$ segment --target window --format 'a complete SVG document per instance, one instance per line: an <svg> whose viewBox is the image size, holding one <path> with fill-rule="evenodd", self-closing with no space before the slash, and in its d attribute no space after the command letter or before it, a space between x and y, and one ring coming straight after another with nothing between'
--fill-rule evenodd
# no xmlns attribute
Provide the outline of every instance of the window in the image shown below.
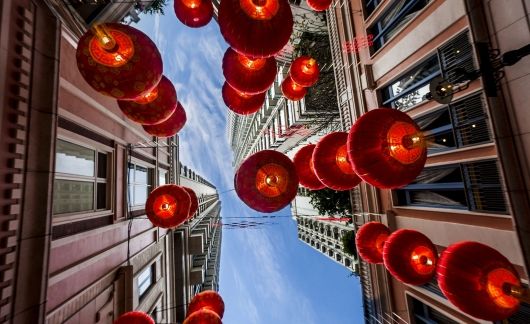
<svg viewBox="0 0 530 324"><path fill-rule="evenodd" d="M159 180L158 186L168 184L168 172L166 170L160 169L159 168L158 175Z"/></svg>
<svg viewBox="0 0 530 324"><path fill-rule="evenodd" d="M428 4L431 0L395 0L392 6L382 14L382 15L373 25L369 30L367 34L373 34L374 36L373 52L377 51L405 25L416 16L416 14ZM377 5L377 1L375 1L372 11Z"/></svg>
<svg viewBox="0 0 530 324"><path fill-rule="evenodd" d="M507 208L496 160L485 160L468 163L456 164L435 167L428 167L423 170L414 182L394 192L396 196L396 206L419 206L441 208L465 209L474 211L506 213Z"/></svg>
<svg viewBox="0 0 530 324"><path fill-rule="evenodd" d="M437 310L429 306L414 298L410 297L411 299L412 317L415 324L457 324L459 323L448 317Z"/></svg>
<svg viewBox="0 0 530 324"><path fill-rule="evenodd" d="M429 57L407 72L397 78L388 85L380 89L383 106L387 106L404 111L405 111L424 101L426 95L429 91L429 84L431 80L437 76L441 75L450 82L458 82L458 77L454 72L455 67L462 67L469 71L474 70L474 64L471 44L469 41L468 33L464 32L453 39L446 44L437 49L437 53Z"/></svg>
<svg viewBox="0 0 530 324"><path fill-rule="evenodd" d="M365 18L369 17L372 13L378 6L382 1L383 0L365 0L364 3L365 14Z"/></svg>
<svg viewBox="0 0 530 324"><path fill-rule="evenodd" d="M153 263L140 273L137 280L138 293L139 299L141 299L145 296L149 289L150 288L154 285L155 281L155 271L156 263Z"/></svg>
<svg viewBox="0 0 530 324"><path fill-rule="evenodd" d="M145 204L150 188L152 184L151 175L152 169L140 165L129 163L128 168L129 195L129 206L140 206Z"/></svg>
<svg viewBox="0 0 530 324"><path fill-rule="evenodd" d="M53 201L53 215L104 210L109 208L109 200L107 196L107 187L108 165L109 157L107 152L103 152L72 143L64 140L58 139L56 145L56 159Z"/></svg>

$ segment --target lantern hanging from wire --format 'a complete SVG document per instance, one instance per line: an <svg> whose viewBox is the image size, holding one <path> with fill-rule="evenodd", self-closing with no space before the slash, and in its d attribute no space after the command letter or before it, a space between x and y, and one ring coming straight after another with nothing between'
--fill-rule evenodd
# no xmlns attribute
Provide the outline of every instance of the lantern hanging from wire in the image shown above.
<svg viewBox="0 0 530 324"><path fill-rule="evenodd" d="M325 188L325 186L318 178L315 173L312 156L314 150L316 146L315 144L310 144L301 148L295 155L293 159L294 164L298 175L300 184L305 187L311 190L319 190Z"/></svg>
<svg viewBox="0 0 530 324"><path fill-rule="evenodd" d="M264 150L256 153L247 158L240 166L235 175L235 190L240 199L251 208L258 211L268 213L280 210L289 204L295 197L297 192L299 181L294 164L291 161L287 156L279 152L271 150Z"/></svg>
<svg viewBox="0 0 530 324"><path fill-rule="evenodd" d="M427 155L426 145L424 137L418 126L407 114L395 109L379 108L370 111L361 116L350 129L348 140L348 148L350 160L354 170L361 179L377 188L388 189L398 188L408 184L414 180L422 170L425 164Z"/></svg>
<svg viewBox="0 0 530 324"><path fill-rule="evenodd" d="M237 52L255 58L271 57L278 53L288 42L293 30L293 17L290 6L287 0L222 0L219 9L218 20L221 33L228 44Z"/></svg>
<svg viewBox="0 0 530 324"><path fill-rule="evenodd" d="M189 195L185 189L179 186L172 184L167 184L158 187L151 192L148 197L145 208L147 217L156 226L163 228L173 228L180 225L187 220L191 204L191 200Z"/></svg>
<svg viewBox="0 0 530 324"><path fill-rule="evenodd" d="M123 100L134 100L151 91L159 82L162 76L163 65L160 53L153 42L144 33L130 26L114 23L109 23L98 25L87 31L79 41L76 54L77 66L82 76L91 87L102 94Z"/></svg>
<svg viewBox="0 0 530 324"><path fill-rule="evenodd" d="M174 112L168 119L158 124L150 125L142 125L143 129L149 134L153 136L160 137L170 137L175 135L182 129L185 124L187 119L185 111L180 102L178 102Z"/></svg>
<svg viewBox="0 0 530 324"><path fill-rule="evenodd" d="M384 264L387 269L394 277L402 282L413 285L422 285L431 281L435 274L436 270L436 264L438 258L436 248L429 238L417 231L406 229L400 229L393 233L386 239L383 250L383 256Z"/></svg>
<svg viewBox="0 0 530 324"><path fill-rule="evenodd" d="M177 95L174 87L170 80L163 76L158 85L140 98L133 101L131 100L118 100L118 106L125 115L127 117L133 121L145 125L152 125L160 123L168 119L172 115L176 108L177 104Z"/></svg>
<svg viewBox="0 0 530 324"><path fill-rule="evenodd" d="M327 10L330 6L332 2L332 0L307 0L307 5L312 9L316 11L323 11Z"/></svg>
<svg viewBox="0 0 530 324"><path fill-rule="evenodd" d="M257 94L252 95L243 93L233 88L227 83L225 82L222 89L222 95L224 102L229 109L238 114L242 115L246 115L254 113L258 111L263 105L265 101L265 92Z"/></svg>
<svg viewBox="0 0 530 324"><path fill-rule="evenodd" d="M222 320L221 319L215 312L208 309L201 309L191 314L184 320L183 324L222 324Z"/></svg>
<svg viewBox="0 0 530 324"><path fill-rule="evenodd" d="M356 246L359 255L365 262L377 264L383 263L383 252L385 243L390 233L390 229L385 225L379 222L367 222L358 229L356 236Z"/></svg>
<svg viewBox="0 0 530 324"><path fill-rule="evenodd" d="M321 138L314 150L312 157L315 173L321 182L326 186L331 189L339 191L352 189L362 181L355 173L352 168L348 158L346 142L349 134L345 132L333 132Z"/></svg>
<svg viewBox="0 0 530 324"><path fill-rule="evenodd" d="M224 302L221 296L215 291L208 290L201 292L193 297L188 307L188 317L195 312L205 308L214 312L221 318L223 317L225 307Z"/></svg>
<svg viewBox="0 0 530 324"><path fill-rule="evenodd" d="M114 324L155 324L155 322L147 313L139 311L131 311L123 314L114 321Z"/></svg>
<svg viewBox="0 0 530 324"><path fill-rule="evenodd" d="M287 76L282 82L281 85L281 89L284 96L288 99L293 101L297 101L302 99L306 94L307 93L307 89L293 81L291 77Z"/></svg>
<svg viewBox="0 0 530 324"><path fill-rule="evenodd" d="M235 89L246 94L256 94L264 92L268 90L275 80L277 69L277 64L274 57L264 58L252 58L236 52L231 48L228 48L223 58L223 73L226 79L226 82L232 86Z"/></svg>
<svg viewBox="0 0 530 324"><path fill-rule="evenodd" d="M209 23L213 16L213 5L211 0L174 0L174 10L177 17L183 24L189 27L196 28L205 26Z"/></svg>
<svg viewBox="0 0 530 324"><path fill-rule="evenodd" d="M290 68L289 73L292 80L297 84L304 87L310 87L314 85L318 81L319 75L319 69L317 61L313 58L308 56L300 56L293 61Z"/></svg>
<svg viewBox="0 0 530 324"><path fill-rule="evenodd" d="M190 188L182 186L183 189L186 190L186 191L190 197L190 203L191 203L187 219L191 219L196 212L197 212L199 205L197 196L195 192Z"/></svg>
<svg viewBox="0 0 530 324"><path fill-rule="evenodd" d="M518 273L509 260L496 250L481 243L469 241L464 241L449 246L440 256L437 269L437 275L439 287L448 300L465 313L480 319L488 321L501 321L513 315L518 309L520 302L520 298L524 293Z"/></svg>

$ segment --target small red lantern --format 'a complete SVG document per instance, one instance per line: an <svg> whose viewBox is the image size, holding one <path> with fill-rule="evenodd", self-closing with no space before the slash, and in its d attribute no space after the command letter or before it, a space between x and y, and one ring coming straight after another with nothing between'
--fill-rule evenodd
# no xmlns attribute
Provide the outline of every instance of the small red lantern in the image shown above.
<svg viewBox="0 0 530 324"><path fill-rule="evenodd" d="M368 112L359 118L351 128L348 139L348 147L349 155L354 171L366 182L378 188L385 189L392 189L401 187L413 181L419 174L425 165L427 154L425 141L422 133L417 124L405 113L394 109L380 108Z"/></svg>
<svg viewBox="0 0 530 324"><path fill-rule="evenodd" d="M156 226L163 228L172 228L181 225L188 218L188 214L191 206L191 200L189 195L184 188L173 184L166 184L158 187L151 192L148 197L145 208L146 214L151 222Z"/></svg>
<svg viewBox="0 0 530 324"><path fill-rule="evenodd" d="M316 11L323 11L327 10L330 6L332 2L332 0L307 0L307 5L312 9Z"/></svg>
<svg viewBox="0 0 530 324"><path fill-rule="evenodd" d="M162 137L169 137L173 136L179 132L183 127L186 122L186 115L185 111L180 102L178 102L175 110L171 116L168 119L161 123L152 125L141 125L147 133L153 136Z"/></svg>
<svg viewBox="0 0 530 324"><path fill-rule="evenodd" d="M320 181L326 186L331 189L340 191L352 189L362 181L355 173L352 168L348 158L346 143L348 135L346 132L335 132L327 135L320 139L315 148L312 156L315 172Z"/></svg>
<svg viewBox="0 0 530 324"><path fill-rule="evenodd" d="M183 186L182 188L189 194L191 203L190 208L187 219L190 219L197 211L199 206L198 199L196 194L191 188L185 187Z"/></svg>
<svg viewBox="0 0 530 324"><path fill-rule="evenodd" d="M275 80L277 69L277 64L274 57L253 59L242 54L235 52L232 48L228 48L223 58L223 73L227 82L235 89L246 94L255 94L262 93L268 90Z"/></svg>
<svg viewBox="0 0 530 324"><path fill-rule="evenodd" d="M295 197L297 192L299 182L295 167L289 158L285 155L279 152L271 150L264 150L256 153L247 158L240 166L235 175L235 190L241 200L250 207L255 210L262 212L270 213L281 209L288 205Z"/></svg>
<svg viewBox="0 0 530 324"><path fill-rule="evenodd" d="M188 316L199 310L203 309L207 309L212 311L216 313L222 319L224 312L224 302L221 296L215 291L207 290L195 295L188 306Z"/></svg>
<svg viewBox="0 0 530 324"><path fill-rule="evenodd" d="M384 265L387 269L394 277L402 282L413 285L422 285L431 281L435 274L437 259L437 252L435 247L431 240L421 233L417 231L405 229L400 229L391 234L387 239L384 245L383 252Z"/></svg>
<svg viewBox="0 0 530 324"><path fill-rule="evenodd" d="M208 24L213 16L213 5L211 0L174 0L174 10L177 17L183 24L189 27L196 28L204 26Z"/></svg>
<svg viewBox="0 0 530 324"><path fill-rule="evenodd" d="M496 250L486 245L476 242L466 241L451 245L441 253L438 263L437 274L439 287L443 293L457 308L474 317L488 321L501 321L513 315L518 309L520 302L517 295L522 289L519 275L509 260Z"/></svg>
<svg viewBox="0 0 530 324"><path fill-rule="evenodd" d="M208 309L201 309L191 314L184 320L183 324L222 324L221 318L213 311L212 311Z"/></svg>
<svg viewBox="0 0 530 324"><path fill-rule="evenodd" d="M311 190L319 190L325 188L325 186L318 178L315 173L312 156L316 145L310 144L303 147L296 153L294 157L293 162L296 168L299 179L300 184L305 187Z"/></svg>
<svg viewBox="0 0 530 324"><path fill-rule="evenodd" d="M293 61L291 65L289 74L292 80L297 84L304 87L310 87L314 85L318 81L319 75L319 69L318 64L315 59L308 56L300 56Z"/></svg>
<svg viewBox="0 0 530 324"><path fill-rule="evenodd" d="M114 321L114 324L155 324L155 321L147 314L143 312L139 311L131 311L121 315L118 319Z"/></svg>
<svg viewBox="0 0 530 324"><path fill-rule="evenodd" d="M259 94L251 95L246 94L232 88L229 84L225 82L222 89L222 96L225 103L229 109L238 114L242 115L246 115L251 114L257 112L261 108L264 103L265 99L265 92Z"/></svg>
<svg viewBox="0 0 530 324"><path fill-rule="evenodd" d="M385 242L390 234L390 229L382 223L376 222L368 222L359 228L356 235L356 245L359 256L366 262L376 264L383 263L383 251Z"/></svg>
<svg viewBox="0 0 530 324"><path fill-rule="evenodd" d="M123 100L133 100L152 90L161 80L163 67L161 56L154 43L144 33L130 26L114 23L109 23L102 25L96 26L85 33L79 41L76 54L77 65L81 74L91 87L102 94Z"/></svg>
<svg viewBox="0 0 530 324"><path fill-rule="evenodd" d="M218 18L221 33L229 45L237 52L248 56L257 58L270 57L279 52L288 42L293 29L293 17L289 3L285 0L224 0L220 3Z"/></svg>
<svg viewBox="0 0 530 324"><path fill-rule="evenodd" d="M160 123L168 119L172 115L176 108L177 102L177 95L174 87L170 80L163 76L161 80L155 88L144 95L139 99L133 101L129 100L118 100L118 105L122 112L130 119L135 122L145 125L151 125Z"/></svg>
<svg viewBox="0 0 530 324"><path fill-rule="evenodd" d="M294 82L290 76L287 76L283 81L281 84L281 88L282 92L286 98L295 101L301 100L306 94L308 90L304 87Z"/></svg>

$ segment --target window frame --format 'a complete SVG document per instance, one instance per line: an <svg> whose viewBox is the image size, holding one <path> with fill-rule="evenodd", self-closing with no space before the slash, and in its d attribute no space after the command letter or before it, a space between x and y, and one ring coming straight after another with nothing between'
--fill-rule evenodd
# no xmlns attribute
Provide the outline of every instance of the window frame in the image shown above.
<svg viewBox="0 0 530 324"><path fill-rule="evenodd" d="M129 164L134 165L136 171L136 165L147 169L147 188L146 201L150 192L154 189L158 179L154 179L157 174L155 165L149 163L134 157L131 157L129 161L125 161L125 183L126 197L125 201L126 207L132 211L143 210L145 207L145 202L137 204L131 204L131 201L134 201L134 189L133 192L133 197L131 197L129 186L138 186L139 184L135 183L133 179L132 182L129 176Z"/></svg>

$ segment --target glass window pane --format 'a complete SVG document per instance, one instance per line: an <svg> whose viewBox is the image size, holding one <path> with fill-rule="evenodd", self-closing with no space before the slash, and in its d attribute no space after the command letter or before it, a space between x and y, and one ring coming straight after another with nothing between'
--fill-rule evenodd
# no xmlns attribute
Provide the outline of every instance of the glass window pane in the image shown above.
<svg viewBox="0 0 530 324"><path fill-rule="evenodd" d="M148 193L147 191L148 187L143 185L135 185L134 188L134 201L133 199L134 205L140 205L145 204L145 203L147 199Z"/></svg>
<svg viewBox="0 0 530 324"><path fill-rule="evenodd" d="M147 170L147 168L140 166L136 166L135 178L134 183L137 184L147 184L148 175Z"/></svg>
<svg viewBox="0 0 530 324"><path fill-rule="evenodd" d="M105 153L98 152L98 156L97 175L98 178L107 178L107 154Z"/></svg>
<svg viewBox="0 0 530 324"><path fill-rule="evenodd" d="M56 179L54 183L53 206L53 213L56 214L68 213L86 211L90 211L94 209L94 183L90 182L86 182L66 180L58 180Z"/></svg>
<svg viewBox="0 0 530 324"><path fill-rule="evenodd" d="M159 171L159 185L163 185L167 184L167 172L165 171Z"/></svg>
<svg viewBox="0 0 530 324"><path fill-rule="evenodd" d="M107 209L107 184L105 183L97 183L97 198L96 196L97 204L97 209Z"/></svg>
<svg viewBox="0 0 530 324"><path fill-rule="evenodd" d="M55 172L86 176L94 176L95 166L95 151L84 147L61 140L57 140L56 147L56 161Z"/></svg>
<svg viewBox="0 0 530 324"><path fill-rule="evenodd" d="M138 295L141 297L145 294L153 282L153 268L154 267L150 266L142 272L138 277Z"/></svg>

